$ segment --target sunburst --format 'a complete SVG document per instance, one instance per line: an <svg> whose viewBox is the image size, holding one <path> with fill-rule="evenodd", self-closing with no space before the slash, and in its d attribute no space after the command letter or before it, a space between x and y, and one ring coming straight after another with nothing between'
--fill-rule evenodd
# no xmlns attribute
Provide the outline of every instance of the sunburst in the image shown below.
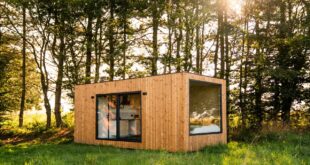
<svg viewBox="0 0 310 165"><path fill-rule="evenodd" d="M226 0L228 6L230 10L234 12L235 13L240 15L242 13L242 9L244 1L245 0Z"/></svg>

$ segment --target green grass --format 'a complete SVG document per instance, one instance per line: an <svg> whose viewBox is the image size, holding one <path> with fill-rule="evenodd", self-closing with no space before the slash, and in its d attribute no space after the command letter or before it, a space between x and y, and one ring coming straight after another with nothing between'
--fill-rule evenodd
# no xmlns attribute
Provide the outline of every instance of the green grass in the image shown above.
<svg viewBox="0 0 310 165"><path fill-rule="evenodd" d="M7 120L2 121L0 124L2 130L5 129L12 129L16 131L16 133L22 133L38 131L38 129L45 129L46 123L46 116L45 111L39 110L41 111L36 110L32 110L30 111L25 111L24 114L24 123L23 121L24 127L22 128L18 128L19 123L19 113L17 112L10 113L4 116ZM73 128L74 120L74 113L72 112L62 113L62 118L64 126L69 128ZM51 114L51 122L52 126L55 126L55 119L54 114Z"/></svg>
<svg viewBox="0 0 310 165"><path fill-rule="evenodd" d="M74 122L73 117L74 113L70 112L62 116L64 126L61 128L57 128L53 127L49 129L46 129L46 120L45 113L41 113L44 111L25 111L24 118L24 126L21 128L18 127L18 113L11 113L6 116L9 119L0 123L0 147L4 145L11 144L18 144L22 143L30 145L32 144L53 143L55 144L72 141L73 137L73 124ZM53 117L52 119L52 125L56 125ZM0 161L1 164L1 158Z"/></svg>
<svg viewBox="0 0 310 165"><path fill-rule="evenodd" d="M120 149L107 146L98 146L69 143L65 144L39 144L23 143L16 145L5 145L0 148L0 164L45 164L117 164L121 165L130 164L186 164L259 164L291 164L295 165L310 164L310 133L299 134L295 133L274 133L264 135L251 142L237 142L233 141L226 145L219 145L205 148L204 150L198 152L186 153L171 153L163 151L154 151L138 150Z"/></svg>

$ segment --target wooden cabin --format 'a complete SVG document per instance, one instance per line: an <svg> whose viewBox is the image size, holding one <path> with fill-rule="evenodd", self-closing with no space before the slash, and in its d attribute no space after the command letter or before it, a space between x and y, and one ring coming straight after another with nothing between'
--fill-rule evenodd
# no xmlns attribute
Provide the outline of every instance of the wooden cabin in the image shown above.
<svg viewBox="0 0 310 165"><path fill-rule="evenodd" d="M75 89L75 119L74 142L79 143L102 145L110 145L123 148L161 150L165 150L173 152L180 151L196 151L208 145L212 145L220 143L227 144L226 98L226 87L225 80L219 79L188 73L175 73L148 77L123 80L110 81L92 84L77 85Z"/></svg>

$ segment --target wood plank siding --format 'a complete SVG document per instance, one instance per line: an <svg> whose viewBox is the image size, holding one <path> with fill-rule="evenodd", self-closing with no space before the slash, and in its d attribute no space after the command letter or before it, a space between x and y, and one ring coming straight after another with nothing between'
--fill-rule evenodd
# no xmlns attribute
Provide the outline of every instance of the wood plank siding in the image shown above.
<svg viewBox="0 0 310 165"><path fill-rule="evenodd" d="M227 136L226 119L226 86L224 80L188 73L177 73L171 74L132 79L111 81L93 84L77 85L75 88L75 121L74 142L79 143L105 145L110 145L125 148L141 149L164 150L173 152L180 151L193 151L201 149L207 145L221 143L226 143ZM142 96L142 142L133 142L106 140L96 140L96 95L101 94L129 92L136 91L146 92L148 94ZM222 84L222 119L223 131L219 134L198 135L190 136L189 131L189 79L199 80L213 83Z"/></svg>

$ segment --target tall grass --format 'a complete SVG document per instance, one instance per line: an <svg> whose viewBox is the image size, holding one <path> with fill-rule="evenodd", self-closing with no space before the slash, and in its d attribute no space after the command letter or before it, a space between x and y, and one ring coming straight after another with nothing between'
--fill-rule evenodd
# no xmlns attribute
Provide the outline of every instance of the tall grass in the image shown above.
<svg viewBox="0 0 310 165"><path fill-rule="evenodd" d="M31 142L31 144L52 142L53 143L60 143L68 141L72 141L73 127L74 120L73 116L73 112L66 113L63 117L63 122L64 124L62 128L57 128L53 127L50 129L46 129L46 116L44 112L32 111L26 111L24 115L24 126L21 128L18 127L18 113L12 113L6 116L9 120L7 120L1 124L0 135L0 145L11 144L16 144L24 142ZM52 124L55 125L55 121L52 117Z"/></svg>
<svg viewBox="0 0 310 165"><path fill-rule="evenodd" d="M154 151L138 150L120 149L107 146L97 146L77 144L72 143L66 144L42 144L30 145L25 143L14 146L10 145L6 146L0 148L0 160L1 164L57 164L117 164L121 165L130 164L168 164L182 164L186 165L191 164L234 164L255 164L259 165L264 164L277 164L281 165L285 164L300 165L310 164L310 133L301 134L289 133L277 133L273 134L267 134L263 136L254 143L246 142L238 142L234 141L230 142L226 145L219 145L208 147L198 152L186 153L171 153L163 151Z"/></svg>
<svg viewBox="0 0 310 165"><path fill-rule="evenodd" d="M35 111L25 111L24 116L24 127L18 129L18 122L19 118L18 117L18 113L10 113L5 116L5 117L9 119L4 121L1 123L1 128L2 130L9 129L13 129L18 132L33 131L31 132L41 131L45 129L46 121L46 115L44 111L39 111L33 110ZM74 117L73 112L69 112L65 114L64 114L62 118L63 119L64 127L74 128L73 127L74 121ZM53 126L55 125L55 121L54 114L52 114L52 118L51 122Z"/></svg>

